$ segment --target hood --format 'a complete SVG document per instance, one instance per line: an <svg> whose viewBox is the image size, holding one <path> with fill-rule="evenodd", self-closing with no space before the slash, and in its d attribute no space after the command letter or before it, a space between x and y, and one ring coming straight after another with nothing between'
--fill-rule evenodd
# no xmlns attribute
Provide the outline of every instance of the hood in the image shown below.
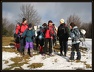
<svg viewBox="0 0 94 72"><path fill-rule="evenodd" d="M75 29L79 27L75 26L72 28Z"/></svg>

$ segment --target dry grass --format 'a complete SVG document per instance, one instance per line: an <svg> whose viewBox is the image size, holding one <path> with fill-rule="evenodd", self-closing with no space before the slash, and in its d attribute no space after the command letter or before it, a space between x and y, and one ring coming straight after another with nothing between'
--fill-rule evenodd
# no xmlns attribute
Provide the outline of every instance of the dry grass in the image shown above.
<svg viewBox="0 0 94 72"><path fill-rule="evenodd" d="M85 64L86 66L86 68L91 68L93 67L89 64Z"/></svg>
<svg viewBox="0 0 94 72"><path fill-rule="evenodd" d="M13 52L17 53L19 52L15 49L11 48L2 48L2 51L9 52Z"/></svg>
<svg viewBox="0 0 94 72"><path fill-rule="evenodd" d="M10 60L16 63L20 62L24 59L20 57L14 57L16 58L11 58Z"/></svg>
<svg viewBox="0 0 94 72"><path fill-rule="evenodd" d="M23 68L21 67L20 68L16 68L13 70L23 70Z"/></svg>
<svg viewBox="0 0 94 72"><path fill-rule="evenodd" d="M10 62L6 60L2 60L5 61L5 65L6 64Z"/></svg>
<svg viewBox="0 0 94 72"><path fill-rule="evenodd" d="M2 46L6 46L10 44L14 44L14 38L12 37L2 37Z"/></svg>
<svg viewBox="0 0 94 72"><path fill-rule="evenodd" d="M43 66L43 63L33 63L27 67L34 68L38 68Z"/></svg>

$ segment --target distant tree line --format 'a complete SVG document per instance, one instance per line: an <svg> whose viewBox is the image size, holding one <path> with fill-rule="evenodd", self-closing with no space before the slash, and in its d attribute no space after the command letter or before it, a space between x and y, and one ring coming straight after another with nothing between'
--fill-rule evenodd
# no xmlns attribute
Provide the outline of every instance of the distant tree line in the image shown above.
<svg viewBox="0 0 94 72"><path fill-rule="evenodd" d="M17 22L21 22L23 17L25 17L27 19L28 23L33 23L31 24L36 25L40 23L41 19L41 18L38 14L36 10L33 8L35 7L29 4L25 4L27 5L23 5L20 7L21 13L19 15L19 20L18 18ZM85 23L87 22L82 23L79 16L78 16L74 14L72 15L70 15L67 20L68 27L70 23L73 22L81 29L85 29L87 31L86 36L88 38L92 38L92 22ZM15 24L9 22L7 18L2 18L2 35L5 36L13 36L15 28Z"/></svg>
<svg viewBox="0 0 94 72"><path fill-rule="evenodd" d="M14 24L9 22L7 19L8 18L2 18L2 35L5 36L13 36L14 32L13 32L15 28L15 25Z"/></svg>

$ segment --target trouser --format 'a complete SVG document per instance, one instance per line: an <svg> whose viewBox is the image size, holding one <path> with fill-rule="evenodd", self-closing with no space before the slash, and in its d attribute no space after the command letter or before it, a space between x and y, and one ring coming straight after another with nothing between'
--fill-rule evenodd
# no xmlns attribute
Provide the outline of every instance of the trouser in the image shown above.
<svg viewBox="0 0 94 72"><path fill-rule="evenodd" d="M39 45L40 43L39 49L42 54L43 51L44 39L40 39L42 40L39 40Z"/></svg>
<svg viewBox="0 0 94 72"><path fill-rule="evenodd" d="M36 51L37 49L39 44L39 40L37 36L36 38Z"/></svg>
<svg viewBox="0 0 94 72"><path fill-rule="evenodd" d="M68 42L61 39L59 39L60 49L60 53L63 54L62 52L63 50L65 55L66 55L68 46Z"/></svg>
<svg viewBox="0 0 94 72"><path fill-rule="evenodd" d="M19 48L21 53L25 52L24 51L25 42L25 38L21 38L20 41L20 48Z"/></svg>
<svg viewBox="0 0 94 72"><path fill-rule="evenodd" d="M53 46L56 45L56 39L54 37L53 42Z"/></svg>
<svg viewBox="0 0 94 72"><path fill-rule="evenodd" d="M28 49L29 47L30 49L30 55L34 54L33 53L33 42L26 42L24 53L26 55L27 55Z"/></svg>
<svg viewBox="0 0 94 72"><path fill-rule="evenodd" d="M47 46L49 42L49 54L53 53L52 52L52 42L51 38L46 38L45 41L44 52L45 54L47 51Z"/></svg>
<svg viewBox="0 0 94 72"><path fill-rule="evenodd" d="M75 59L80 60L81 58L81 54L79 50L79 44L81 43L76 43L78 44L73 44L72 47L71 52L72 50L70 59L73 60L74 60L74 56L75 54L74 50L76 50L77 54L77 58Z"/></svg>

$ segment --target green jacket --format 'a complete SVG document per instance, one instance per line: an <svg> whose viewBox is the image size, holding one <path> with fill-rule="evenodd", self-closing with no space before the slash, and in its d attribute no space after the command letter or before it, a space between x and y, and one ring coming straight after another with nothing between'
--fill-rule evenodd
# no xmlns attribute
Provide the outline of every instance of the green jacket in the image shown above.
<svg viewBox="0 0 94 72"><path fill-rule="evenodd" d="M33 37L35 34L36 33L32 30L25 30L25 31L22 35L22 37L26 37L25 40L27 42L33 42Z"/></svg>

